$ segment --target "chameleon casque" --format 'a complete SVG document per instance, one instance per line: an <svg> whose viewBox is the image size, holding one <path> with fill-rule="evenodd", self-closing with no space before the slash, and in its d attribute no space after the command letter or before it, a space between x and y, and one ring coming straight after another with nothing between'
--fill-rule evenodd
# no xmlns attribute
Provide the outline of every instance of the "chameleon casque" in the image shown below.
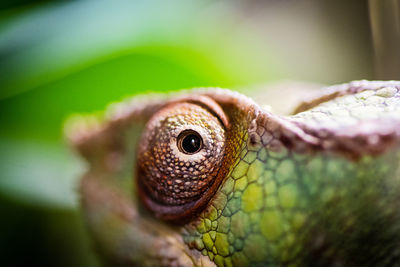
<svg viewBox="0 0 400 267"><path fill-rule="evenodd" d="M107 266L399 266L400 260L400 81L357 81L317 91L315 96L300 102L292 115L277 115L239 93L217 88L196 89L176 94L137 97L109 107L102 122L89 118L76 119L67 132L68 138L88 163L88 169L82 180L80 189L82 208L96 248Z"/></svg>

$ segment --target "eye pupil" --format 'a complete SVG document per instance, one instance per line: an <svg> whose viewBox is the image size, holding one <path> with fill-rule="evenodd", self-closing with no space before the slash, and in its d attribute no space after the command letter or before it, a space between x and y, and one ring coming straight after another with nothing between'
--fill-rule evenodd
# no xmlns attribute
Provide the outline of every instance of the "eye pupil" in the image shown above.
<svg viewBox="0 0 400 267"><path fill-rule="evenodd" d="M180 145L179 144L180 150L184 153L189 154L193 154L197 152L202 148L202 144L203 142L201 137L197 132L191 131L189 132L183 132L178 138Z"/></svg>

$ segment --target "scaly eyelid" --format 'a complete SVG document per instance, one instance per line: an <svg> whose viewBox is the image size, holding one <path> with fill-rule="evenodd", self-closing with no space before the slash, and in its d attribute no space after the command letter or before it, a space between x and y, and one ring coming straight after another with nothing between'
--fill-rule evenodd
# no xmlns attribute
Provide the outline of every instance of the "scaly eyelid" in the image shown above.
<svg viewBox="0 0 400 267"><path fill-rule="evenodd" d="M209 108L205 108L203 102L214 103L210 98L200 98L202 102L194 102L193 97L186 101L182 98L165 106L152 116L148 122L142 134L138 152L136 179L142 202L156 217L169 221L180 221L193 215L194 211L202 208L212 196L228 170L227 166L222 167L225 156L226 132L220 118L214 114L220 109L214 107L215 112L211 113ZM180 151L177 145L177 139L180 134L188 129L193 131L203 138L204 148L198 153L188 155ZM225 121L227 123L226 115L221 113Z"/></svg>
<svg viewBox="0 0 400 267"><path fill-rule="evenodd" d="M171 104L175 104L181 102L191 103L196 104L207 110L212 114L218 118L227 131L230 127L230 122L228 117L223 110L220 105L218 105L216 101L215 101L211 98L207 96L194 94L194 95L180 97L176 99L176 100L169 103L171 106Z"/></svg>

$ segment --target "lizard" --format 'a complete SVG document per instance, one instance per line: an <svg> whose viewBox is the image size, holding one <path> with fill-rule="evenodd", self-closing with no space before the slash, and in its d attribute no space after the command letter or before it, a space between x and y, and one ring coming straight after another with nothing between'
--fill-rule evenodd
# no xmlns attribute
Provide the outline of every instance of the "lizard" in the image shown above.
<svg viewBox="0 0 400 267"><path fill-rule="evenodd" d="M106 266L398 266L400 259L400 81L370 81L362 80L329 87L319 90L300 102L291 115L279 115L241 94L227 89L213 88L192 89L178 93L137 96L110 106L101 119L88 116L76 117L66 128L66 136L88 165L79 188L83 216L97 251Z"/></svg>

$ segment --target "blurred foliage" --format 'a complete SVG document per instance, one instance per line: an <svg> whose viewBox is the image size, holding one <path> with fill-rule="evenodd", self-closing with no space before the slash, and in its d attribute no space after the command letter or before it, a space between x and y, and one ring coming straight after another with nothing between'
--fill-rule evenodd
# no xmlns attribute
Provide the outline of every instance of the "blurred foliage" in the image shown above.
<svg viewBox="0 0 400 267"><path fill-rule="evenodd" d="M0 10L5 9L20 8L18 7L24 6L28 6L42 4L43 4L50 1L48 0L44 0L40 1L36 0L2 0L0 3Z"/></svg>
<svg viewBox="0 0 400 267"><path fill-rule="evenodd" d="M372 68L370 62L365 8L363 1L338 1L333 4L328 1L161 1L88 1L39 1L20 0L2 2L0 6L0 128L0 266L36 265L47 266L95 266L96 262L90 252L77 207L78 176L85 170L85 164L75 157L63 139L63 122L71 113L87 113L102 110L109 103L130 95L149 92L162 92L200 86L219 86L239 89L279 79L306 79L319 82L336 82L369 77ZM332 5L338 12L352 16L332 14Z"/></svg>

